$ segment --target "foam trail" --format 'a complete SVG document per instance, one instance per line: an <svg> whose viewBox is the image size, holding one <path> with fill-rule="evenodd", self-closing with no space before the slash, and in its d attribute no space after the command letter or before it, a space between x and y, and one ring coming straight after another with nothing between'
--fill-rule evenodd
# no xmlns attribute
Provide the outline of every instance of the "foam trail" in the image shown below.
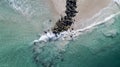
<svg viewBox="0 0 120 67"><path fill-rule="evenodd" d="M39 43L51 41L62 40L71 40L76 37L83 33L84 32L91 29L92 28L96 27L97 26L105 23L117 15L120 14L120 12L118 12L118 13L110 15L110 16L105 18L103 21L95 22L92 24L82 29L75 30L71 31L70 30L62 32L59 34L57 34L57 36L53 33L52 32L48 32L48 33L41 36L38 40L34 40L33 43L38 43L39 41ZM71 38L71 36L72 36L72 37Z"/></svg>
<svg viewBox="0 0 120 67"><path fill-rule="evenodd" d="M18 11L24 15L29 15L30 16L34 13L34 9L30 8L32 7L31 4L27 4L28 0L7 0L7 1L12 8Z"/></svg>
<svg viewBox="0 0 120 67"><path fill-rule="evenodd" d="M96 27L97 26L105 23L117 15L120 14L120 12L118 12L118 13L110 15L110 16L105 18L103 21L95 22L89 26L85 27L85 28L72 31L68 34L65 35L67 36L63 36L66 38L72 35L73 38L78 36L84 32L86 32L86 31L91 29L92 28ZM61 38L63 38L62 36Z"/></svg>
<svg viewBox="0 0 120 67"><path fill-rule="evenodd" d="M75 33L79 32L83 32L90 29L94 27L105 23L109 20L116 16L116 15L120 14L120 12L118 12L118 13L110 15L109 17L106 17L103 21L95 22L89 26L86 27L82 29L77 29L79 30L74 31Z"/></svg>

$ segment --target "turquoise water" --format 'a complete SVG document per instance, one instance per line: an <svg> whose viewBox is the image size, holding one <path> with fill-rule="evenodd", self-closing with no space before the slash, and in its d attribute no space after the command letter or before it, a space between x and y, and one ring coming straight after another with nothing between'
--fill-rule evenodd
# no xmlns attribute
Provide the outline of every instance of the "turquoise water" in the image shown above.
<svg viewBox="0 0 120 67"><path fill-rule="evenodd" d="M31 59L32 55L31 53L32 53L30 46L31 42L35 39L36 39L37 35L42 31L43 31L44 26L43 22L47 23L46 20L50 18L49 10L48 12L47 9L41 8L39 12L40 13L39 15L35 17L34 15L31 17L25 16L20 13L22 12L17 11L10 6L7 1L1 0L0 1L0 67L36 67L36 66L33 62L32 57ZM43 6L43 4L40 4L40 6ZM36 12L35 15L37 14ZM44 19L43 17L44 15Z"/></svg>
<svg viewBox="0 0 120 67"><path fill-rule="evenodd" d="M30 13L25 14L20 12L20 10L16 10L9 5L7 1L0 0L0 67L42 67L41 63L37 63L37 65L33 59L34 54L32 52L32 47L31 42L35 39L37 39L37 35L43 31L44 30L49 26L48 19L52 19L50 14L49 9L45 8L48 7L44 5L43 0L35 0L34 2L26 0L25 0L30 7L31 4L35 6L30 8L28 12ZM44 51L40 54L38 55L39 59L47 65L48 63L52 63L54 67L120 67L120 15L117 16L113 18L115 20L114 23L108 26L104 25L102 25L92 31L79 36L77 40L73 41L72 41L65 47L65 51L64 49L59 51L59 49L58 42L47 43L45 47L43 47ZM111 31L113 31L116 33L111 33ZM31 14L28 14L33 12L32 11L35 13ZM41 3L39 4L34 4L35 3ZM22 9L24 8L22 7L21 7ZM51 25L53 24L51 23L50 23ZM14 0L16 1L18 0Z"/></svg>
<svg viewBox="0 0 120 67"><path fill-rule="evenodd" d="M119 67L120 65L120 16L116 16L116 17L112 19L115 19L115 23L109 26L110 27L101 26L93 31L93 32L85 34L79 37L77 41L72 42L69 44L69 48L65 49L67 50L65 54L64 53L65 61L65 62L59 64L60 66L61 67ZM108 32L106 31L114 30L112 29L117 30L117 34L116 35L112 37L108 37L104 35L103 34L101 31Z"/></svg>

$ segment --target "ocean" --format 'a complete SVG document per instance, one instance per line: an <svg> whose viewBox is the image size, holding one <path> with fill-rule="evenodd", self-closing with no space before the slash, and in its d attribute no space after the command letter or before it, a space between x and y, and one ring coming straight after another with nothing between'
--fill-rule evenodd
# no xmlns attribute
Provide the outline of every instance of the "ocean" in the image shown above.
<svg viewBox="0 0 120 67"><path fill-rule="evenodd" d="M45 0L0 0L0 67L47 67L51 65L51 67L120 67L120 14L117 15L110 20L105 23L106 24L99 25L94 29L87 32L79 36L75 40L71 41L61 41L46 43L45 46L41 45L38 45L40 49L38 49L37 56L39 62L38 62L34 60L34 56L37 54L33 52L34 45L32 45L32 41L38 38L40 33L50 28L54 25L54 22L49 22L50 19L54 19L51 16L50 10L44 1ZM116 8L116 6L112 8L115 10L113 13L119 12L119 9ZM111 14L111 11L110 13L106 13L107 15ZM101 21L102 18L97 19ZM101 17L105 16L106 15L101 15ZM65 47L63 45L66 43Z"/></svg>

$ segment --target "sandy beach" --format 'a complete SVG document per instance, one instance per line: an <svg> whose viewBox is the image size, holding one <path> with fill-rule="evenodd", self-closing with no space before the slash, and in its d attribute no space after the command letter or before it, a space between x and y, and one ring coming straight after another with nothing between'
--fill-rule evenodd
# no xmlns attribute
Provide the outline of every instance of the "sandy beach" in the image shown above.
<svg viewBox="0 0 120 67"><path fill-rule="evenodd" d="M77 0L77 10L78 12L75 18L76 21L73 26L76 28L78 28L78 26L81 26L79 24L87 20L88 19L89 19L99 12L100 10L108 6L112 1L113 0ZM64 13L66 8L65 9L66 0L46 0L48 1L51 8L50 8L52 13L53 13L54 20L56 21L61 17L59 16L63 16L66 14Z"/></svg>

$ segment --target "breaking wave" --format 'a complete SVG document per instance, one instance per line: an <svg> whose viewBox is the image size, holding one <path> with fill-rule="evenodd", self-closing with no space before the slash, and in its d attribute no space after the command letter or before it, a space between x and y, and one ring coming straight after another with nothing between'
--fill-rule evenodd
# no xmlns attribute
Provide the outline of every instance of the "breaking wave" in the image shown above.
<svg viewBox="0 0 120 67"><path fill-rule="evenodd" d="M42 44L44 43L40 44L39 43L32 45L34 46L33 51L34 49L33 53L34 53L33 57L37 65L38 63L38 65L41 64L45 67L49 67L48 66L52 67L53 65L53 67L58 63L56 62L60 62L64 61L64 58L63 57L66 47L68 47L68 41L64 41L64 39L62 42L63 42L61 45L61 42L60 44L61 40L55 41L45 44ZM111 12L110 13L105 15L104 13L104 18L101 19L100 17L95 21L93 21L93 20L95 17L92 18L92 23L83 28L76 30L70 31L72 32L67 31L67 33L63 34L66 36L63 36L69 40L69 36L72 34L73 37L75 38L79 36L80 35L93 30L95 28L97 28L101 25L105 25L107 23L112 24L107 21L109 21L118 15L120 15L120 12L117 11L113 12L115 11ZM100 16L101 13L105 11L109 12L106 10L108 10L112 8L108 7L103 10L97 15L95 16L97 17ZM117 31L112 31L114 32L110 32L109 35L106 36L113 36L117 34L115 32ZM49 55L46 54L50 53L49 54ZM62 37L60 38L63 39ZM101 17L103 17L102 15ZM46 50L47 49L49 50ZM45 53L46 52L48 53Z"/></svg>
<svg viewBox="0 0 120 67"><path fill-rule="evenodd" d="M26 16L38 16L41 14L37 12L39 12L44 10L45 12L47 10L44 5L44 8L43 6L44 2L41 0L33 0L35 1L31 0L6 0L12 8ZM43 13L44 13L44 12L43 11Z"/></svg>

